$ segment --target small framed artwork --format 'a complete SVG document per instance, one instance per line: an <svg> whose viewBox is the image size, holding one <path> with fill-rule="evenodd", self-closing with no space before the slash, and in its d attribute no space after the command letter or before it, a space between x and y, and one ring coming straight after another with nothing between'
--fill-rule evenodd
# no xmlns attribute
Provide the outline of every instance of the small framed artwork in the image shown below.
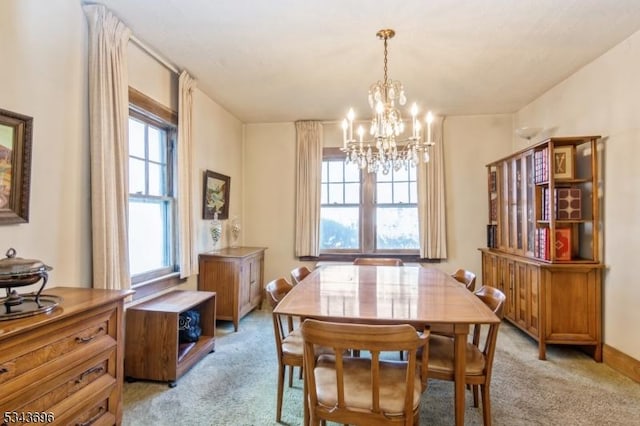
<svg viewBox="0 0 640 426"><path fill-rule="evenodd" d="M574 179L574 164L573 160L574 148L571 144L567 146L560 146L554 147L553 152L554 156L553 161L554 178L561 179Z"/></svg>
<svg viewBox="0 0 640 426"><path fill-rule="evenodd" d="M30 173L31 161L31 149L33 118L16 113L0 109L0 224L7 224L28 222L29 218Z"/></svg>
<svg viewBox="0 0 640 426"><path fill-rule="evenodd" d="M230 177L208 170L204 172L203 193L203 219L214 219L216 212L219 219L228 219L229 209Z"/></svg>

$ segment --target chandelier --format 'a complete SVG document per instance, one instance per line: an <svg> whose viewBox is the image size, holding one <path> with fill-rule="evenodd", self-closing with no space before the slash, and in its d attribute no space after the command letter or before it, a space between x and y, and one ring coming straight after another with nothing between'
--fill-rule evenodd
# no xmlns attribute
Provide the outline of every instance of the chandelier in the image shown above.
<svg viewBox="0 0 640 426"><path fill-rule="evenodd" d="M429 148L434 145L431 136L431 127L433 120L433 115L429 111L425 117L426 125L426 139L422 139L421 124L418 118L418 106L414 103L411 108L411 136L402 138L405 128L405 124L398 106L406 105L406 98L404 88L401 82L392 80L388 78L387 58L388 54L387 48L388 40L394 37L395 31L391 29L382 29L376 33L377 37L384 41L384 79L373 84L369 88L368 99L373 115L370 126L368 139L365 139L365 131L362 126L358 126L356 140L353 130L355 111L351 108L342 123L343 137L343 145L341 150L346 153L346 162L358 165L362 169L367 168L368 172L376 172L381 171L387 175L391 169L398 171L403 167L415 167L420 161L429 162Z"/></svg>

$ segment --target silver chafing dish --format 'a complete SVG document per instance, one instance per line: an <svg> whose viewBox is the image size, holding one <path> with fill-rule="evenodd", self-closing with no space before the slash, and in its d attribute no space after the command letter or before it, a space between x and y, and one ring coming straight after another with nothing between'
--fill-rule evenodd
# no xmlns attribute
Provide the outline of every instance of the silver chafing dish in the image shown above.
<svg viewBox="0 0 640 426"><path fill-rule="evenodd" d="M42 292L48 280L48 272L53 268L38 260L17 257L16 249L10 248L6 253L6 257L0 260L0 288L6 288L6 297L0 297L0 305L4 305L4 312L0 311L0 320L18 318L50 311L60 302L60 297L43 295ZM35 292L27 294L19 294L16 288L35 284L42 280L39 289Z"/></svg>

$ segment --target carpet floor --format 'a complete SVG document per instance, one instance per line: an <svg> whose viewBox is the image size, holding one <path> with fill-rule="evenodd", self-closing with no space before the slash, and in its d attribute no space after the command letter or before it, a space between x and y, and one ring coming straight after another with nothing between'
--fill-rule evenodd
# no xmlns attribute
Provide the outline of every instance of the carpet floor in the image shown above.
<svg viewBox="0 0 640 426"><path fill-rule="evenodd" d="M123 425L211 426L278 425L275 421L277 363L270 309L256 310L241 320L238 333L234 332L231 322L218 321L216 351L208 355L177 381L177 387L169 388L166 383L140 381L124 384L124 412ZM516 328L503 321L499 334L491 387L492 423L498 426L539 425L640 425L640 385L573 348L564 346L548 346L546 362L538 360L537 343ZM421 425L453 425L453 383L431 380L421 403ZM302 425L302 381L295 379L293 389L285 386L282 420L283 425ZM482 425L481 408L473 408L471 392L467 392L465 425Z"/></svg>

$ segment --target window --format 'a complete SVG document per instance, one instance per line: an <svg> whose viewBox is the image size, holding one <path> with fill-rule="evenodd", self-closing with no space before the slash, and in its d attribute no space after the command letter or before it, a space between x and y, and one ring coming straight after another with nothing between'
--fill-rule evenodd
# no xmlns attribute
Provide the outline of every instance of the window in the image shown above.
<svg viewBox="0 0 640 426"><path fill-rule="evenodd" d="M366 172L351 164L347 165L344 160L344 154L336 149L326 148L323 154L321 195L320 254L400 254L417 255L419 250L416 169L412 168L393 171L386 175Z"/></svg>
<svg viewBox="0 0 640 426"><path fill-rule="evenodd" d="M128 215L129 249L129 261L133 285L176 272L175 235L175 207L176 203L173 178L175 130L175 126L146 113L133 105L130 109L129 124L129 209Z"/></svg>

